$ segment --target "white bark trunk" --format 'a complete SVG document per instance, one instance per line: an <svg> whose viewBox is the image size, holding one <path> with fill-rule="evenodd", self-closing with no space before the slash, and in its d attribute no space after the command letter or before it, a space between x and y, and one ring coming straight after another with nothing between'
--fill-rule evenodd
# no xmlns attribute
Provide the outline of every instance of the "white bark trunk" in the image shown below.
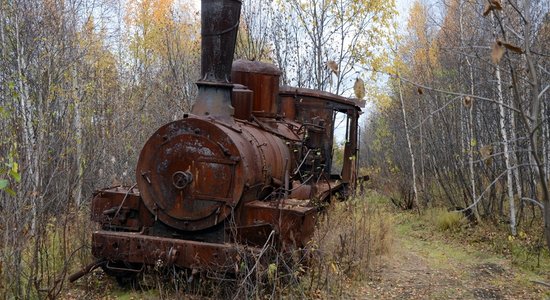
<svg viewBox="0 0 550 300"><path fill-rule="evenodd" d="M474 203L477 198L475 180L474 157L474 143L473 120L473 109L475 104L473 102L469 110L469 144L468 157L469 161L470 181L472 197L472 203ZM477 211L477 206L474 206L474 211Z"/></svg>
<svg viewBox="0 0 550 300"><path fill-rule="evenodd" d="M411 162L413 181L414 200L413 200L416 207L419 208L417 196L418 196L415 164L415 159L410 137L407 120L406 113L406 111L402 94L401 83L401 79L399 79L399 84L398 82L399 90L399 95L401 104L404 123L405 131Z"/></svg>
<svg viewBox="0 0 550 300"><path fill-rule="evenodd" d="M522 184L519 172L519 168L516 166L519 160L517 154L515 150L517 142L516 125L515 113L511 111L510 115L511 131L511 138L512 142L510 145L513 150L511 153L511 157L510 159L513 166L513 172L515 180L516 187L516 191L518 196L518 199L522 199L523 195L523 191Z"/></svg>
<svg viewBox="0 0 550 300"><path fill-rule="evenodd" d="M461 137L461 152L459 153L465 153L467 149L466 150L466 146L465 142L467 138L466 129L465 117L464 106L460 106L460 115ZM460 45L463 50L464 45L463 32L463 1L460 1L459 6L459 17L460 39ZM460 64L459 69L460 70L460 74L462 74L462 64Z"/></svg>
<svg viewBox="0 0 550 300"><path fill-rule="evenodd" d="M546 127L545 125L541 126L542 128L542 139L543 161L544 167L547 183L549 180L550 173L549 156L550 145L549 142L550 138L550 134L549 130L550 122L546 122ZM543 104L542 107L541 115L541 119L544 120L547 115L547 110L548 108L546 104Z"/></svg>
<svg viewBox="0 0 550 300"><path fill-rule="evenodd" d="M469 161L470 181L472 197L472 204L476 202L477 197L475 179L474 156L474 128L473 111L476 104L475 102L472 102L469 111L469 136L470 138L468 142L469 146L468 157L469 155ZM473 67L469 59L467 57L466 60L469 69L470 79L470 91L471 95L474 95L474 78ZM477 205L472 206L472 210L478 222L481 221L478 210Z"/></svg>
<svg viewBox="0 0 550 300"><path fill-rule="evenodd" d="M0 60L1 58L0 68L2 68L2 63L4 63L6 58L6 43L4 27L5 17L5 9L4 5L1 1L0 4ZM5 83L6 81L5 75L2 71L2 69L0 69L0 76L0 82ZM1 93L0 96L4 98L4 93Z"/></svg>
<svg viewBox="0 0 550 300"><path fill-rule="evenodd" d="M424 197L424 193L426 189L425 183L426 183L425 173L424 156L424 152L423 133L423 127L421 123L420 128L420 152L421 172L421 185L422 191L421 189L422 195L422 197Z"/></svg>
<svg viewBox="0 0 550 300"><path fill-rule="evenodd" d="M32 192L30 195L32 216L31 227L31 236L36 232L37 204L36 202L37 196L37 188L39 183L38 162L38 156L35 151L36 139L36 133L33 124L33 108L31 100L29 96L29 88L24 73L27 68L25 57L25 49L20 37L21 34L19 26L19 12L15 12L15 22L14 22L16 42L17 84L19 91L19 97L21 113L23 125L23 137L26 166L25 170L30 181L30 186L32 186Z"/></svg>
<svg viewBox="0 0 550 300"><path fill-rule="evenodd" d="M469 111L469 122L468 124L469 130L468 134L465 135L470 137L467 141L468 145L468 156L469 162L470 180L472 199L472 205L477 200L475 181L475 173L473 160L474 156L473 141L474 141L473 126L473 110L476 104L475 102L472 102ZM464 1L460 1L459 6L459 15L460 37L460 42L462 47L464 46L463 31L463 9ZM467 56L465 59L468 66L469 73L470 77L470 92L472 96L474 93L474 77L473 68L471 63ZM479 223L481 219L478 212L477 205L471 207L474 214ZM466 127L461 118L461 128ZM464 150L466 150L464 146L464 141L461 141ZM462 107L461 109L461 115L462 113Z"/></svg>
<svg viewBox="0 0 550 300"><path fill-rule="evenodd" d="M5 68L4 64L6 63L6 42L4 26L5 20L5 11L6 9L3 2L0 2L0 89L6 90L7 76L4 68ZM0 93L0 99L1 103L5 103L6 93Z"/></svg>
<svg viewBox="0 0 550 300"><path fill-rule="evenodd" d="M500 126L501 134L503 139L504 149L504 156L506 168L507 178L507 188L509 201L510 215L510 227L512 235L515 236L516 234L516 213L514 197L513 188L512 165L510 161L509 145L509 141L505 123L506 113L503 105L504 103L501 78L500 68L497 64L496 69L497 85L499 108Z"/></svg>
<svg viewBox="0 0 550 300"><path fill-rule="evenodd" d="M82 158L83 149L82 142L82 132L81 109L81 102L77 91L78 85L78 75L77 70L75 65L73 68L73 75L72 88L75 113L74 121L75 131L76 153L76 160L78 176L77 181L76 187L74 191L74 199L76 207L79 207L82 202L83 173L83 169L84 165Z"/></svg>

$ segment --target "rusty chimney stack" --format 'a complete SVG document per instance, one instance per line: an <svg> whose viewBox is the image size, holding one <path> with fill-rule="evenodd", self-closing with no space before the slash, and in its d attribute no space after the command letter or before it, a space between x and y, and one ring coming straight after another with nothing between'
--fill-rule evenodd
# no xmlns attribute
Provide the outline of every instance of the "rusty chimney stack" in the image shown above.
<svg viewBox="0 0 550 300"><path fill-rule="evenodd" d="M239 0L201 0L201 78L197 83L199 92L191 113L198 115L210 115L216 117L232 117L234 109L231 105L231 94L233 86L231 83L231 71L240 16L241 6L242 2Z"/></svg>

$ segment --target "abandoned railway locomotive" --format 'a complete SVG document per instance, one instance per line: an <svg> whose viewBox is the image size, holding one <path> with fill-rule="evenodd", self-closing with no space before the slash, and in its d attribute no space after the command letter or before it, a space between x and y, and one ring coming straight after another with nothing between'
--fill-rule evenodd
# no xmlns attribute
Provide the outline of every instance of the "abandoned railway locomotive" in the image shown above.
<svg viewBox="0 0 550 300"><path fill-rule="evenodd" d="M240 14L241 0L203 0L201 16L202 28L201 79L197 83L199 93L191 113L158 129L143 146L136 168L136 184L132 187L112 187L95 192L92 201L92 219L102 226L92 234L92 253L99 260L69 278L73 281L99 265L114 275L141 271L144 265L161 265L185 268L221 267L232 265L237 258L238 245L245 245L252 252L271 239L282 251L303 247L313 233L315 221L321 203L326 202L335 194L343 195L353 188L356 180L357 130L360 107L356 101L320 91L279 86L280 71L272 64L240 60L232 62ZM336 114L345 124L344 160L336 171L332 156Z"/></svg>

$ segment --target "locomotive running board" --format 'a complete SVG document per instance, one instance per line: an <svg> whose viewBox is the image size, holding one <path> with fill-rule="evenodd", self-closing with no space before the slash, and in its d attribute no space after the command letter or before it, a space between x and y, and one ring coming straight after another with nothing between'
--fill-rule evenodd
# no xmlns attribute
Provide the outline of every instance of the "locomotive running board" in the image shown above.
<svg viewBox="0 0 550 300"><path fill-rule="evenodd" d="M92 235L92 253L95 257L113 261L121 261L133 263L140 263L148 265L163 266L176 266L182 268L204 269L213 268L220 270L230 270L237 263L245 257L252 255L255 259L260 259L260 249L253 247L227 243L222 244L193 241L144 235L140 233L101 231L95 231Z"/></svg>

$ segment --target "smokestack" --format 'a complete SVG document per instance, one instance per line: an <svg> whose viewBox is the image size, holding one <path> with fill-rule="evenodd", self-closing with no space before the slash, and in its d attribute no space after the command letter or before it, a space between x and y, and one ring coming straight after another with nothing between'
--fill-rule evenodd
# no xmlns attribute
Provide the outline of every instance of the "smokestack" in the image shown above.
<svg viewBox="0 0 550 300"><path fill-rule="evenodd" d="M233 113L234 109L231 105L231 94L233 85L231 83L231 71L241 10L241 0L201 0L201 79L197 83L199 90L198 96L191 112L197 115L211 115L215 117L230 117Z"/></svg>

